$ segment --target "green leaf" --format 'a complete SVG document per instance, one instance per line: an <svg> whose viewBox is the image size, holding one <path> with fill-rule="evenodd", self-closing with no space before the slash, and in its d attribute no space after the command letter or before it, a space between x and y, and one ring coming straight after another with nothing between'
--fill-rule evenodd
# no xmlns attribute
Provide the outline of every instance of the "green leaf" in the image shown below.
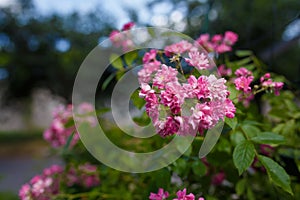
<svg viewBox="0 0 300 200"><path fill-rule="evenodd" d="M124 58L125 62L128 66L132 66L131 65L133 62L138 56L138 55L136 51L132 51L127 53L124 55Z"/></svg>
<svg viewBox="0 0 300 200"><path fill-rule="evenodd" d="M247 189L247 199L250 200L255 200L256 199L254 194L251 188L249 186Z"/></svg>
<svg viewBox="0 0 300 200"><path fill-rule="evenodd" d="M289 175L286 172L283 167L282 167L276 162L269 158L265 156L259 155L258 158L259 160L266 169L270 180L287 192L293 195L293 193L290 185L291 183Z"/></svg>
<svg viewBox="0 0 300 200"><path fill-rule="evenodd" d="M260 129L255 126L249 124L245 124L241 126L242 130L247 134L247 136L251 138L257 136L257 134L261 132Z"/></svg>
<svg viewBox="0 0 300 200"><path fill-rule="evenodd" d="M139 109L143 108L143 106L144 106L146 102L143 98L139 97L139 90L136 90L131 96L131 100L135 107L137 107Z"/></svg>
<svg viewBox="0 0 300 200"><path fill-rule="evenodd" d="M72 132L72 133L68 138L63 150L63 151L67 151L67 150L69 147L74 136L75 132Z"/></svg>
<svg viewBox="0 0 300 200"><path fill-rule="evenodd" d="M234 131L236 132L232 132L230 135L230 141L231 141L233 146L235 146L242 142L242 141L246 140L242 132L238 131Z"/></svg>
<svg viewBox="0 0 300 200"><path fill-rule="evenodd" d="M106 78L101 87L101 90L104 91L107 87L111 81L112 81L115 76L115 74L113 73L111 74Z"/></svg>
<svg viewBox="0 0 300 200"><path fill-rule="evenodd" d="M263 132L259 133L256 137L251 138L251 140L257 143L262 144L278 144L283 143L285 142L285 138L281 135L271 132Z"/></svg>
<svg viewBox="0 0 300 200"><path fill-rule="evenodd" d="M122 60L120 56L116 54L111 54L110 58L109 59L112 66L117 69L122 70L123 68L123 64Z"/></svg>
<svg viewBox="0 0 300 200"><path fill-rule="evenodd" d="M200 177L204 176L205 174L206 176L207 170L207 169L205 165L199 160L195 161L194 161L192 165L192 170L194 174Z"/></svg>
<svg viewBox="0 0 300 200"><path fill-rule="evenodd" d="M162 169L157 171L153 173L153 177L157 186L159 186L163 188L167 188L168 187L170 183L171 177L170 171L165 168Z"/></svg>
<svg viewBox="0 0 300 200"><path fill-rule="evenodd" d="M235 190L237 194L237 195L241 196L240 195L244 194L244 193L246 189L246 181L247 183L246 179L242 179L238 181L235 187Z"/></svg>
<svg viewBox="0 0 300 200"><path fill-rule="evenodd" d="M245 57L247 58L244 58L235 62L237 65L241 67L242 66L247 64L251 62L251 58L249 57Z"/></svg>
<svg viewBox="0 0 300 200"><path fill-rule="evenodd" d="M254 53L250 50L238 50L234 53L239 57L243 57L252 55Z"/></svg>
<svg viewBox="0 0 300 200"><path fill-rule="evenodd" d="M285 124L283 123L279 123L281 124L278 124L271 130L276 133L281 133L285 126Z"/></svg>
<svg viewBox="0 0 300 200"><path fill-rule="evenodd" d="M188 168L189 166L186 160L182 158L178 159L174 164L174 172L178 174L179 175L183 175L187 173L188 173Z"/></svg>
<svg viewBox="0 0 300 200"><path fill-rule="evenodd" d="M223 152L227 152L225 153L231 154L232 150L231 149L231 144L229 140L221 137L218 142L217 146L216 146L218 151Z"/></svg>
<svg viewBox="0 0 300 200"><path fill-rule="evenodd" d="M236 146L233 153L233 160L234 164L238 170L240 175L251 165L254 159L255 153L255 149L253 143L249 141L246 140Z"/></svg>
<svg viewBox="0 0 300 200"><path fill-rule="evenodd" d="M226 116L225 121L225 123L232 129L234 130L235 129L238 122L237 121L237 117L231 118L227 118Z"/></svg>

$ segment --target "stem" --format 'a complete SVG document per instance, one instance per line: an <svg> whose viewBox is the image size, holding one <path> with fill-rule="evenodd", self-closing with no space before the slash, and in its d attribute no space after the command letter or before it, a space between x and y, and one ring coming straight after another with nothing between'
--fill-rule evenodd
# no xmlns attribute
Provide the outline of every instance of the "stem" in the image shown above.
<svg viewBox="0 0 300 200"><path fill-rule="evenodd" d="M246 138L249 142L250 140L250 139L246 132L242 129L244 128L241 128L241 130L243 134ZM254 147L254 151L257 158L259 155L255 148Z"/></svg>

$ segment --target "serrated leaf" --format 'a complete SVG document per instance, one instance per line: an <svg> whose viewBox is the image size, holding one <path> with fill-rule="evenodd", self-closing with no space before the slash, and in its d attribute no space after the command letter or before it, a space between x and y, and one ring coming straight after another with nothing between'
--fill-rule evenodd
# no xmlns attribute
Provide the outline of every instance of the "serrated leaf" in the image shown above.
<svg viewBox="0 0 300 200"><path fill-rule="evenodd" d="M238 50L234 53L239 57L243 57L252 55L254 53L250 50Z"/></svg>
<svg viewBox="0 0 300 200"><path fill-rule="evenodd" d="M252 143L252 142L246 140L236 146L233 153L233 160L234 164L238 170L240 176L250 165L251 165L254 159L255 153L255 149L253 144Z"/></svg>
<svg viewBox="0 0 300 200"><path fill-rule="evenodd" d="M242 179L238 181L235 187L235 190L237 194L237 195L241 196L240 195L244 194L244 193L246 189L246 179Z"/></svg>
<svg viewBox="0 0 300 200"><path fill-rule="evenodd" d="M282 167L276 162L269 158L265 156L259 155L258 158L259 160L266 169L268 174L269 179L275 183L277 185L287 192L293 195L293 193L290 185L291 183L289 175L286 172L283 167Z"/></svg>
<svg viewBox="0 0 300 200"><path fill-rule="evenodd" d="M232 118L227 118L226 116L225 121L225 123L232 129L234 130L235 129L238 122L237 123L237 118L236 117Z"/></svg>
<svg viewBox="0 0 300 200"><path fill-rule="evenodd" d="M122 70L123 68L123 64L122 60L120 56L116 54L111 54L110 58L109 59L110 62L113 67L117 69Z"/></svg>
<svg viewBox="0 0 300 200"><path fill-rule="evenodd" d="M285 138L281 135L271 132L262 132L260 133L256 136L250 139L253 141L260 144L280 144L285 142Z"/></svg>

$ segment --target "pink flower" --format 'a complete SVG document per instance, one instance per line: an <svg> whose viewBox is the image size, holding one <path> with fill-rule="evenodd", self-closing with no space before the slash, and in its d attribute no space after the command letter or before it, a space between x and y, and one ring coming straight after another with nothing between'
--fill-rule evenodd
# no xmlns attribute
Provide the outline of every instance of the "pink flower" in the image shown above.
<svg viewBox="0 0 300 200"><path fill-rule="evenodd" d="M213 36L211 40L213 43L219 43L223 40L223 36L221 34L217 34Z"/></svg>
<svg viewBox="0 0 300 200"><path fill-rule="evenodd" d="M184 136L189 135L196 136L198 129L198 128L197 124L194 124L195 127L193 129L193 125L190 122L190 116L175 116L174 119L179 122L180 127L177 132L178 135L180 135Z"/></svg>
<svg viewBox="0 0 300 200"><path fill-rule="evenodd" d="M246 93L251 92L251 88L250 85L253 80L254 77L252 76L246 77L243 76L236 78L234 81L235 86L237 90L240 90Z"/></svg>
<svg viewBox="0 0 300 200"><path fill-rule="evenodd" d="M150 193L149 200L163 200L169 197L169 193L166 191L163 190L165 189L159 188L157 195L156 193Z"/></svg>
<svg viewBox="0 0 300 200"><path fill-rule="evenodd" d="M210 35L208 34L202 34L202 36L201 34L197 40L196 40L200 45L204 45L205 47L205 44L209 42L210 38Z"/></svg>
<svg viewBox="0 0 300 200"><path fill-rule="evenodd" d="M284 84L285 83L279 82L274 82L274 94L278 96L280 94L279 91L283 88Z"/></svg>
<svg viewBox="0 0 300 200"><path fill-rule="evenodd" d="M79 171L79 179L81 180L84 187L89 188L99 185L100 183L99 175L97 171L97 167L94 165L88 164L90 163L86 163L82 165L81 165L78 167Z"/></svg>
<svg viewBox="0 0 300 200"><path fill-rule="evenodd" d="M51 175L59 174L63 172L63 168L61 166L57 165L52 165L51 167L47 168L44 169L43 174L45 176L53 176Z"/></svg>
<svg viewBox="0 0 300 200"><path fill-rule="evenodd" d="M226 66L224 65L220 65L218 68L218 75L223 77L224 76L230 76L232 74L232 70L230 68L226 68Z"/></svg>
<svg viewBox="0 0 300 200"><path fill-rule="evenodd" d="M175 69L171 67L166 66L168 65L163 64L160 70L158 70L153 80L153 86L157 86L159 89L163 89L165 87L166 83L173 82L174 82L178 81L177 77L178 71Z"/></svg>
<svg viewBox="0 0 300 200"><path fill-rule="evenodd" d="M203 34L201 35L200 35L198 39L195 41L197 42L208 51L210 52L214 50L214 46L212 42L210 42L210 38L209 34Z"/></svg>
<svg viewBox="0 0 300 200"><path fill-rule="evenodd" d="M58 148L62 146L65 146L69 138L72 137L71 144L70 142L70 147L72 147L77 144L79 140L79 136L76 130L74 123L72 123L73 119L73 115L72 111L73 107L72 105L64 106L60 105L54 110L53 115L53 120L49 128L45 130L43 135L45 140L49 142L54 148ZM98 120L94 117L89 115L89 113L93 110L94 110L93 106L87 103L82 103L78 108L77 110L80 117L80 122L88 122L91 126L95 126Z"/></svg>
<svg viewBox="0 0 300 200"><path fill-rule="evenodd" d="M238 40L238 35L235 33L231 31L226 31L225 34L224 38L224 42L229 45L231 45L235 44Z"/></svg>
<svg viewBox="0 0 300 200"><path fill-rule="evenodd" d="M217 79L214 75L210 75L207 79L208 85L208 89L210 94L206 96L211 99L222 100L226 99L228 93L226 85L225 86L226 80L223 78Z"/></svg>
<svg viewBox="0 0 300 200"><path fill-rule="evenodd" d="M179 114L179 113L181 110L181 106L183 102L184 98L184 96L181 85L177 82L171 82L166 84L165 90L161 92L161 100L160 102L164 105L170 108L172 113L175 114Z"/></svg>
<svg viewBox="0 0 300 200"><path fill-rule="evenodd" d="M265 75L260 78L261 85L264 87L269 88L273 90L275 95L279 95L280 94L279 91L283 88L284 84L285 83L279 82L273 82L273 79L272 81L270 73L266 73Z"/></svg>
<svg viewBox="0 0 300 200"><path fill-rule="evenodd" d="M152 82L152 76L153 72L157 71L157 69L158 71L161 65L161 62L156 60L155 61L149 62L144 64L142 69L138 72L138 79L140 84L143 83L148 83Z"/></svg>
<svg viewBox="0 0 300 200"><path fill-rule="evenodd" d="M270 79L271 77L270 73L266 73L265 75L260 78L260 82L263 83L265 79Z"/></svg>
<svg viewBox="0 0 300 200"><path fill-rule="evenodd" d="M181 191L180 189L177 193L177 198L173 199L174 200L195 200L195 198L194 194L191 193L187 195L186 193L186 189L185 188Z"/></svg>
<svg viewBox="0 0 300 200"><path fill-rule="evenodd" d="M197 80L195 76L191 75L188 79L188 84L184 84L184 86L187 96L187 98L198 98L199 100L202 98L206 98L209 96L208 81L206 76L200 76Z"/></svg>
<svg viewBox="0 0 300 200"><path fill-rule="evenodd" d="M201 127L201 128L208 129L212 127L213 125L212 119L211 115L212 111L211 107L207 106L209 105L197 103L195 107L195 108L190 109L192 110L192 115L190 119L190 122L193 128L193 129Z"/></svg>
<svg viewBox="0 0 300 200"><path fill-rule="evenodd" d="M181 54L189 50L193 47L193 45L187 41L183 40L179 42L165 47L164 51L167 56L171 56L173 54Z"/></svg>
<svg viewBox="0 0 300 200"><path fill-rule="evenodd" d="M224 172L220 172L216 174L212 177L212 181L211 182L212 184L217 186L222 184L222 183L225 179L225 173Z"/></svg>
<svg viewBox="0 0 300 200"><path fill-rule="evenodd" d="M110 41L116 46L119 47L121 45L121 41L125 40L124 39L123 35L117 30L113 30L110 34L109 37Z"/></svg>
<svg viewBox="0 0 300 200"><path fill-rule="evenodd" d="M215 52L219 53L223 53L228 52L232 50L231 46L226 45L228 44L222 43L221 44L216 46L215 48Z"/></svg>
<svg viewBox="0 0 300 200"><path fill-rule="evenodd" d="M123 49L123 51L128 51L134 48L135 45L134 44L131 38L132 37L130 33L131 32L121 32L117 30L115 30L111 32L109 38L113 45L117 47L122 47ZM126 31L131 29L134 25L134 23L133 22L129 22L123 26L122 31Z"/></svg>
<svg viewBox="0 0 300 200"><path fill-rule="evenodd" d="M29 200L33 199L31 197L31 188L29 184L24 184L21 188L19 192L19 196L21 200Z"/></svg>
<svg viewBox="0 0 300 200"><path fill-rule="evenodd" d="M156 59L157 50L153 49L151 49L150 52L146 52L144 56L143 57L143 63L148 63L152 61L155 61Z"/></svg>
<svg viewBox="0 0 300 200"><path fill-rule="evenodd" d="M243 67L240 68L235 71L235 75L239 77L243 76L248 77L248 76L252 76L252 72Z"/></svg>
<svg viewBox="0 0 300 200"><path fill-rule="evenodd" d="M130 30L135 24L134 22L129 22L125 24L124 24L122 28L122 31Z"/></svg>
<svg viewBox="0 0 300 200"><path fill-rule="evenodd" d="M225 102L225 113L226 117L230 118L234 118L236 110L235 106L234 105L230 99L226 99Z"/></svg>
<svg viewBox="0 0 300 200"><path fill-rule="evenodd" d="M158 134L162 136L163 137L169 136L170 135L174 135L178 130L180 125L179 123L174 117L168 116L165 121L161 121L157 123L155 127L156 127Z"/></svg>
<svg viewBox="0 0 300 200"><path fill-rule="evenodd" d="M212 36L211 40L210 41L210 36L207 34L200 35L198 39L196 41L205 48L208 52L212 52L213 51L219 53L223 53L228 52L232 50L232 48L231 46L235 44L238 39L238 35L235 33L230 31L226 31L224 36L220 34L219 34Z"/></svg>
<svg viewBox="0 0 300 200"><path fill-rule="evenodd" d="M191 58L185 58L185 60L189 65L193 66L198 69L201 70L210 68L209 61L206 55L203 53L201 53L201 55L199 51L190 51L189 53L189 57Z"/></svg>

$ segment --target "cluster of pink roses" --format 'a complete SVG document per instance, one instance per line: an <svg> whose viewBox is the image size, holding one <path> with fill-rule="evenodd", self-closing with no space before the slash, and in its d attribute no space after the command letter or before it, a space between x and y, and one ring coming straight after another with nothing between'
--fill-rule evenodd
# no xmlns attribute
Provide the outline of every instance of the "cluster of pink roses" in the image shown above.
<svg viewBox="0 0 300 200"><path fill-rule="evenodd" d="M279 91L283 88L284 83L280 82L274 82L271 78L271 77L270 73L266 73L265 75L260 78L260 80L262 87L270 90L274 90L274 94L277 95L279 95Z"/></svg>
<svg viewBox="0 0 300 200"><path fill-rule="evenodd" d="M236 43L238 39L238 35L235 33L231 31L226 31L224 35L218 34L214 35L211 39L209 34L202 34L196 41L202 46L209 52L213 52L222 53L228 52L232 50L232 46Z"/></svg>
<svg viewBox="0 0 300 200"><path fill-rule="evenodd" d="M252 81L253 83L254 78L253 73L245 68L243 67L242 67L235 71L235 75L238 76L234 79L234 83L237 90L242 91L242 92L239 96L239 101L243 102L244 106L248 106L250 102L254 97L255 92L253 90L251 86ZM260 78L261 90L264 91L262 90L274 91L275 95L279 95L279 91L282 89L284 84L281 82L274 82L271 78L271 77L270 73L266 73L265 75ZM255 85L256 89L260 87Z"/></svg>
<svg viewBox="0 0 300 200"><path fill-rule="evenodd" d="M177 69L173 68L162 63L156 59L157 50L152 50L145 54L143 60L144 64L142 69L138 73L141 90L139 95L146 100L146 111L156 129L157 133L163 137L177 133L180 135L194 134L198 131L201 132L206 129L210 129L225 117L233 118L236 110L232 102L228 97L229 93L225 84L226 80L222 78L218 80L214 75L206 76L203 75L198 78L192 75L188 77L187 82L180 83L178 77L179 73ZM190 58L186 59L187 63L199 69L206 69L210 66L207 56L197 51L194 46L185 41L183 41L166 47L169 56L179 54L188 51ZM187 105L188 100L194 101L193 105Z"/></svg>
<svg viewBox="0 0 300 200"><path fill-rule="evenodd" d="M52 147L57 148L66 145L67 142L69 138L73 134L70 144L71 147L75 145L79 140L79 135L77 131L76 130L73 120L73 115L72 111L74 106L70 105L66 106L60 105L54 110L53 115L53 119L51 124L49 128L44 131L44 139L49 142L51 143ZM80 104L77 110L77 114L83 115L82 120L83 121L88 122L91 126L95 125L97 121L98 120L93 117L88 115L93 109L92 105L88 103L84 103Z"/></svg>
<svg viewBox="0 0 300 200"><path fill-rule="evenodd" d="M132 40L129 32L127 32L119 33L121 32L117 30L113 30L110 34L109 38L111 42L112 42L114 46L118 47L122 47L124 51L127 51L133 48L134 46L134 44ZM135 25L133 22L129 22L129 23L124 24L121 30L121 31L125 31L129 30Z"/></svg>
<svg viewBox="0 0 300 200"><path fill-rule="evenodd" d="M49 200L53 198L53 196L59 194L60 190L60 186L66 182L65 184L70 187L74 185L83 186L81 187L90 188L99 185L100 181L98 172L97 167L86 162L85 164L78 166L78 168L71 167L68 171L62 167L58 165L52 165L51 167L44 169L42 175L37 175L32 178L29 183L24 184L21 188L19 192L19 196L21 200Z"/></svg>
<svg viewBox="0 0 300 200"><path fill-rule="evenodd" d="M157 193L150 193L149 200L164 200L168 198L169 197L169 193L163 189L161 188L160 187ZM183 191L179 190L176 194L178 197L172 200L195 200L195 195L191 193L190 194L186 194L186 189L181 190ZM203 197L199 197L198 200L204 200L204 198Z"/></svg>

